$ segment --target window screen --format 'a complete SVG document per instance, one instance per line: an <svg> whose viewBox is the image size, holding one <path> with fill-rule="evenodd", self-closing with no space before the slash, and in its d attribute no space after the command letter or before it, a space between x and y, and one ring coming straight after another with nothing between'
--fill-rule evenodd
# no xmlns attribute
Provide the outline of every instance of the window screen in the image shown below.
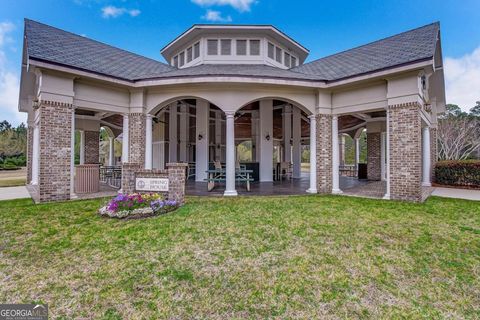
<svg viewBox="0 0 480 320"><path fill-rule="evenodd" d="M192 61L192 47L188 47L190 48L187 48L187 53L186 57L187 59L187 63Z"/></svg>
<svg viewBox="0 0 480 320"><path fill-rule="evenodd" d="M231 55L231 40L229 39L222 39L220 43L221 45L221 55Z"/></svg>
<svg viewBox="0 0 480 320"><path fill-rule="evenodd" d="M282 50L278 47L276 47L276 61L280 63L282 63Z"/></svg>
<svg viewBox="0 0 480 320"><path fill-rule="evenodd" d="M208 55L218 55L218 40L215 39L211 39L207 41L207 51Z"/></svg>
<svg viewBox="0 0 480 320"><path fill-rule="evenodd" d="M193 49L193 59L195 59L199 57L200 53L200 42L199 44L198 42L194 44Z"/></svg>
<svg viewBox="0 0 480 320"><path fill-rule="evenodd" d="M175 56L173 59L173 65L176 67L178 67L178 56Z"/></svg>
<svg viewBox="0 0 480 320"><path fill-rule="evenodd" d="M182 51L179 55L179 65L180 67L184 65L185 61L185 53L183 52Z"/></svg>
<svg viewBox="0 0 480 320"><path fill-rule="evenodd" d="M250 55L254 55L255 56L260 55L260 40L250 40Z"/></svg>
<svg viewBox="0 0 480 320"><path fill-rule="evenodd" d="M237 40L236 43L236 51L237 55L246 55L247 47L246 49L247 43L247 41L245 40Z"/></svg>
<svg viewBox="0 0 480 320"><path fill-rule="evenodd" d="M275 47L272 43L268 43L268 57L273 60L274 58L275 51Z"/></svg>

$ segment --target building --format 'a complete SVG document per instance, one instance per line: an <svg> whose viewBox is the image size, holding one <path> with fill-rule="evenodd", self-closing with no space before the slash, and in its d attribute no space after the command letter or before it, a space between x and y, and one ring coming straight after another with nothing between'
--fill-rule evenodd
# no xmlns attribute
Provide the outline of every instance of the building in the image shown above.
<svg viewBox="0 0 480 320"><path fill-rule="evenodd" d="M421 202L428 196L432 164L436 158L436 132L437 114L444 111L445 93L439 22L431 24L307 63L308 49L272 25L194 25L160 50L169 65L31 20L26 19L19 105L19 111L28 113L28 179L32 192L39 201L67 200L75 196L74 131L81 131L80 164L99 163L99 131L102 126L110 135L110 165L114 165L113 154L113 137L122 138L122 163L138 163L146 170L163 169L168 162L190 162L188 174L199 185L204 184L215 160L223 164L225 171L224 195L235 195L243 185L236 182L240 145L244 145L243 160L258 178L260 187L270 183L273 190L281 184L271 182L287 170L292 177L288 182L303 179L307 185L301 192L320 193L342 193L341 161L344 134L354 138L358 147L358 135L366 129L368 154L368 179L378 180L376 197ZM301 176L301 149L308 145L311 155L309 173ZM372 185L368 183L355 185L361 189Z"/></svg>

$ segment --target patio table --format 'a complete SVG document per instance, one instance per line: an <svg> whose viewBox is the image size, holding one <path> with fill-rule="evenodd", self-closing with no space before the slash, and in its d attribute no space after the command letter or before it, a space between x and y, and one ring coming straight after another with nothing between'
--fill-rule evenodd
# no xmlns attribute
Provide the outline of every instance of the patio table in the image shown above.
<svg viewBox="0 0 480 320"><path fill-rule="evenodd" d="M216 182L226 182L226 170L222 168L223 169L216 169L206 170L207 175L208 173L208 178L206 179L207 183L207 187L208 191L214 190ZM250 177L254 170L240 169L235 169L235 182L245 182L246 184L247 191L250 191L250 183L254 179Z"/></svg>

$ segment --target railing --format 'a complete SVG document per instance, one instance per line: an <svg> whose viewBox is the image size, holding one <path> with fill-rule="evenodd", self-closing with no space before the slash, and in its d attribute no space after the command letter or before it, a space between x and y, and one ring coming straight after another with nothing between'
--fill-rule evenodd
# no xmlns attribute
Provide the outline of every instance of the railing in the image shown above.
<svg viewBox="0 0 480 320"><path fill-rule="evenodd" d="M120 188L121 187L121 183L122 171L121 167L111 166L103 166L99 168L101 169L99 174L101 182L107 184L112 187L116 188Z"/></svg>
<svg viewBox="0 0 480 320"><path fill-rule="evenodd" d="M75 168L75 192L80 194L83 193L92 193L99 192L100 188L99 177L99 164L85 164L83 165L77 165Z"/></svg>
<svg viewBox="0 0 480 320"><path fill-rule="evenodd" d="M354 165L340 165L339 168L340 176L351 177L357 177L358 175L357 167Z"/></svg>

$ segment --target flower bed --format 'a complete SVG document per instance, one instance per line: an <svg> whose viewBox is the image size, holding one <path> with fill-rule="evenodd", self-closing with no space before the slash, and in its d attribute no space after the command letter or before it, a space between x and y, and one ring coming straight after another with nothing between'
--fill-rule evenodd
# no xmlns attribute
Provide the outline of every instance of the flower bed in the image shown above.
<svg viewBox="0 0 480 320"><path fill-rule="evenodd" d="M178 203L173 200L165 200L161 194L155 193L151 193L147 194L120 194L108 202L104 207L100 208L99 213L102 216L123 219L128 219L143 218L166 213L174 210L178 207Z"/></svg>

